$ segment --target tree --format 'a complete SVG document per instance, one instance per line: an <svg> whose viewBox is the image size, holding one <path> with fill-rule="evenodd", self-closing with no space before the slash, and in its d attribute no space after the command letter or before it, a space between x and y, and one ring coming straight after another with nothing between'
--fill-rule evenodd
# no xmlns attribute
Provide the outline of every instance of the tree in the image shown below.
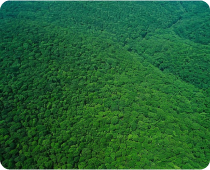
<svg viewBox="0 0 210 170"><path fill-rule="evenodd" d="M114 126L115 125L119 122L118 116L113 116L111 120L111 122Z"/></svg>

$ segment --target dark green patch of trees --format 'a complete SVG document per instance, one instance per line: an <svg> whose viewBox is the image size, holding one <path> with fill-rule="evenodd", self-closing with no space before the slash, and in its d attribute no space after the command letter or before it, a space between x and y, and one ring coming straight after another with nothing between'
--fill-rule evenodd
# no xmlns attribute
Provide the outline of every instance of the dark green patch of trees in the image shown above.
<svg viewBox="0 0 210 170"><path fill-rule="evenodd" d="M210 118L210 63L209 10L207 5L203 2L7 2L1 7L0 16L0 110L1 115L0 126L0 161L4 167L11 169L41 169L45 168L66 169L112 169L134 168L141 169L197 169L204 168L208 165L210 158L210 134L209 130Z"/></svg>

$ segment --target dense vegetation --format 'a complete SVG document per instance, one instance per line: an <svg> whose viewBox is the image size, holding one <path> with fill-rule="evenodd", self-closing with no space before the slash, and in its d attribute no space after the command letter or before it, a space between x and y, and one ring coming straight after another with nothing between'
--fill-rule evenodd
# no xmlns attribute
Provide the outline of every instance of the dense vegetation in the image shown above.
<svg viewBox="0 0 210 170"><path fill-rule="evenodd" d="M0 106L1 115L0 126L0 160L5 168L37 169L42 168L84 168L93 169L141 168L195 169L204 168L208 165L210 158L210 133L209 129L210 119L210 13L207 5L203 2L6 2L2 7L0 13Z"/></svg>

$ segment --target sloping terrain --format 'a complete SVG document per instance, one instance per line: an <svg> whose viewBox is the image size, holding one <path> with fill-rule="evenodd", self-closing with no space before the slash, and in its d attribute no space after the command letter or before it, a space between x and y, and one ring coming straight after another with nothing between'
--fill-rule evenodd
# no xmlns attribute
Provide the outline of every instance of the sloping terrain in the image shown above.
<svg viewBox="0 0 210 170"><path fill-rule="evenodd" d="M178 31L183 21L190 20L190 17L200 17L195 7L203 8L205 13L209 15L203 2L133 2L12 2L6 2L1 9L0 38L0 66L1 70L0 89L1 118L0 125L0 160L4 167L17 169L66 168L104 169L121 168L156 169L160 168L177 169L194 169L204 168L208 165L210 158L210 137L209 126L210 122L209 55L210 50L208 35L201 41L195 40L187 34L182 34ZM199 28L206 32L210 28L206 26ZM195 31L191 32L196 35Z"/></svg>
<svg viewBox="0 0 210 170"><path fill-rule="evenodd" d="M144 56L145 59L163 71L167 68L169 72L178 76L183 80L200 88L208 88L210 85L210 71L208 65L209 64L210 38L209 30L210 26L210 17L209 6L204 2L183 2L179 1L171 2L140 2L137 1L133 2L69 2L41 2L37 2L34 6L34 2L20 3L16 2L4 4L1 15L3 19L8 21L15 18L20 19L25 21L30 20L35 20L39 22L45 22L45 27L51 24L75 30L89 34L96 33L104 35L104 38L111 40L124 47L128 50ZM158 52L161 52L161 58Z"/></svg>

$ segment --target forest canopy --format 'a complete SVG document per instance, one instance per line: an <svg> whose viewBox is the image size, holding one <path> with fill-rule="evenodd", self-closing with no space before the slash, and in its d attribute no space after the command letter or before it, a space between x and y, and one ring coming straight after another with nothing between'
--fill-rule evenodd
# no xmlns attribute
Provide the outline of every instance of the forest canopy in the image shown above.
<svg viewBox="0 0 210 170"><path fill-rule="evenodd" d="M0 161L5 168L12 169L204 169L210 161L210 12L207 3L194 1L156 2L149 1L109 2L74 1L68 2L15 2L8 1L3 4L0 11Z"/></svg>

